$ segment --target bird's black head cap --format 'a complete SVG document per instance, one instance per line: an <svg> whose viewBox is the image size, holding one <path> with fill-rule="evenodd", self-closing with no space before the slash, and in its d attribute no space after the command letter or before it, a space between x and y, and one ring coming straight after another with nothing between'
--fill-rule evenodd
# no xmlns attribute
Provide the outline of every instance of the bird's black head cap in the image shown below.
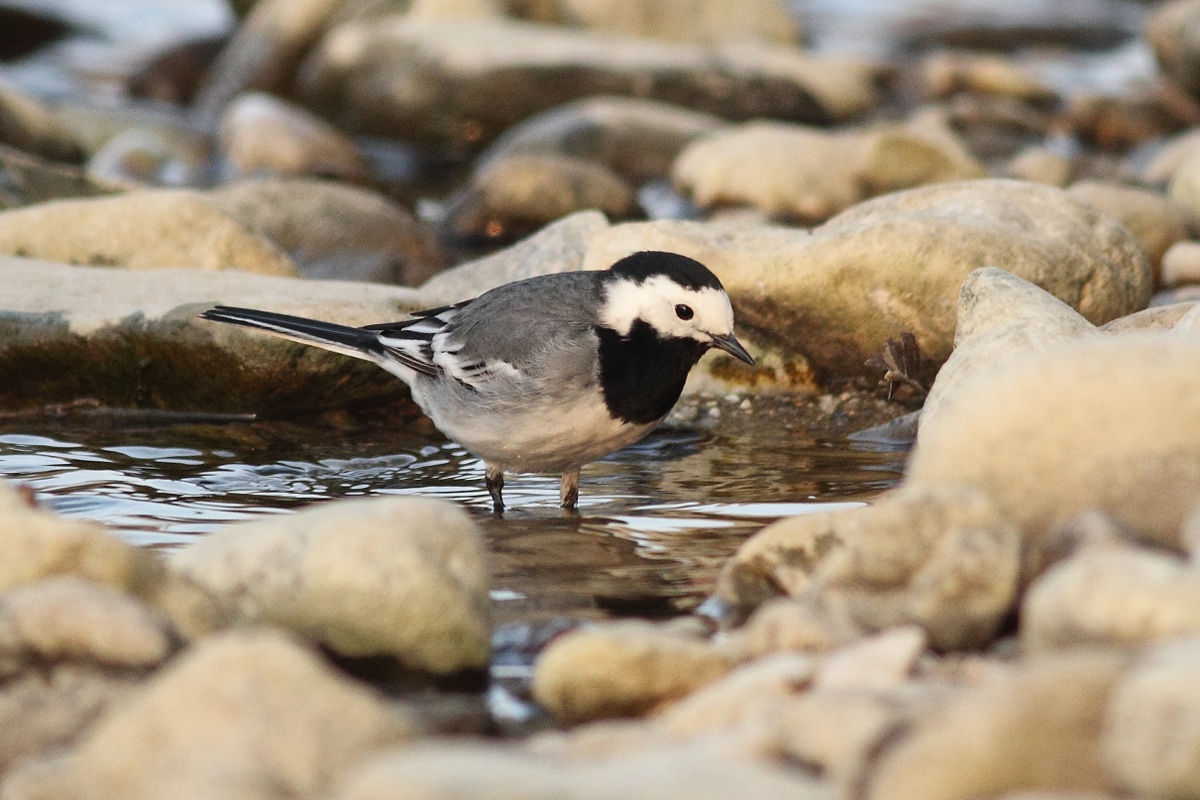
<svg viewBox="0 0 1200 800"><path fill-rule="evenodd" d="M611 267L610 272L615 278L627 278L641 283L655 276L665 276L687 289L698 290L708 288L723 290L722 284L710 270L698 261L676 253L661 251L641 251L625 257L618 261Z"/></svg>

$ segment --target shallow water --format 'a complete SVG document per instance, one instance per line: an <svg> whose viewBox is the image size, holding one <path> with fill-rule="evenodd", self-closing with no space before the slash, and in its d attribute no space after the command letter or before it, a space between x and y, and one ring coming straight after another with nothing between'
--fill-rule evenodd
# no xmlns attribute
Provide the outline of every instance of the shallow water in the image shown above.
<svg viewBox="0 0 1200 800"><path fill-rule="evenodd" d="M390 495L435 496L462 503L483 527L491 555L497 622L569 617L574 619L618 615L665 616L691 608L709 592L717 569L743 539L778 517L861 503L899 481L904 453L859 443L816 440L763 416L761 427L706 421L705 427L669 425L637 445L584 469L578 514L558 509L556 476L511 476L505 491L510 508L501 519L491 515L480 462L434 433L373 428L351 432L287 424L97 425L43 421L0 428L0 478L31 485L45 505L66 516L102 521L133 544L173 549L226 523L291 511L306 504L339 497Z"/></svg>

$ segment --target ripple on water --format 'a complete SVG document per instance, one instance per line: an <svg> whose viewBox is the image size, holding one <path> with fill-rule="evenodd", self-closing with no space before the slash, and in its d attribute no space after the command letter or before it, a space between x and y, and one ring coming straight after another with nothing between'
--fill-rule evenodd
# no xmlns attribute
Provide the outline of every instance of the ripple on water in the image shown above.
<svg viewBox="0 0 1200 800"><path fill-rule="evenodd" d="M585 470L578 514L558 509L558 477L539 475L512 477L505 489L510 508L503 518L493 517L483 483L483 465L452 442L393 431L348 434L319 429L243 424L227 428L174 426L132 429L32 426L26 431L0 434L0 478L30 484L45 504L64 516L102 521L133 544L164 548L177 547L224 524L290 511L311 502L340 497L383 495L431 495L463 504L482 526L491 552L497 620L503 622L565 615L602 617L613 613L668 614L694 606L710 589L718 567L747 536L779 517L858 505L898 482L905 453L856 443L806 440L774 430L734 435L671 426Z"/></svg>

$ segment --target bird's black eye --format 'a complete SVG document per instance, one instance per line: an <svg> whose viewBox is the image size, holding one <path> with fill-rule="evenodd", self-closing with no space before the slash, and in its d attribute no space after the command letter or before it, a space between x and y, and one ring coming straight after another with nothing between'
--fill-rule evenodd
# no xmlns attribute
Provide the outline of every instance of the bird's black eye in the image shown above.
<svg viewBox="0 0 1200 800"><path fill-rule="evenodd" d="M694 312L692 308L685 304L677 304L674 309L678 318L685 321L693 318Z"/></svg>

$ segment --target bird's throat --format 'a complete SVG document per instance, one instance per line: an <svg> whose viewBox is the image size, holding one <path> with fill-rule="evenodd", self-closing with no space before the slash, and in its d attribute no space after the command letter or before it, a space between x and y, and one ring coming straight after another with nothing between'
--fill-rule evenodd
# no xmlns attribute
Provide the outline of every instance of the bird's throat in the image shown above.
<svg viewBox="0 0 1200 800"><path fill-rule="evenodd" d="M607 408L614 418L634 424L650 424L664 417L678 400L689 372L706 350L708 345L691 338L665 338L642 320L636 320L625 337L610 328L598 326L600 382Z"/></svg>

